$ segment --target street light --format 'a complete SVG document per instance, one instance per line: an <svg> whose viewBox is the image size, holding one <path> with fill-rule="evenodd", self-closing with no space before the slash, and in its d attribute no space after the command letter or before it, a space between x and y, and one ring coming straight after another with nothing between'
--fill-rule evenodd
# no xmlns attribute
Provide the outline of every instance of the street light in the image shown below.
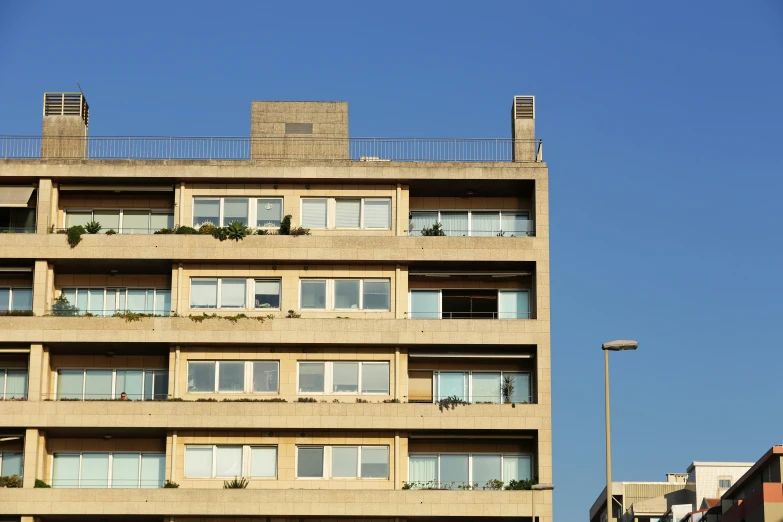
<svg viewBox="0 0 783 522"><path fill-rule="evenodd" d="M610 404L609 381L609 351L619 351L636 350L638 347L638 342L631 340L616 340L602 344L602 350L604 351L605 373L605 409L606 431L606 488L607 522L614 522L613 513L612 497L611 448L610 435Z"/></svg>
<svg viewBox="0 0 783 522"><path fill-rule="evenodd" d="M555 488L554 484L550 483L542 483L540 484L536 484L531 486L531 490L536 491L551 491ZM535 496L534 492L531 496L532 508L532 522L535 522L536 518L535 505Z"/></svg>

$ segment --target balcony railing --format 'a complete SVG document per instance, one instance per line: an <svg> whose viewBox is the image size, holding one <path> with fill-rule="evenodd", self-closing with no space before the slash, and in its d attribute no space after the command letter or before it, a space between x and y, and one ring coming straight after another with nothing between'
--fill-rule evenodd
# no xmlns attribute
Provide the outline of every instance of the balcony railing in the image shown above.
<svg viewBox="0 0 783 522"><path fill-rule="evenodd" d="M482 312L462 311L448 312L444 311L440 312L436 311L414 311L405 313L408 319L532 319L532 312Z"/></svg>
<svg viewBox="0 0 783 522"><path fill-rule="evenodd" d="M37 159L43 157L103 160L297 160L347 160L363 162L541 162L543 149L541 139L519 140L494 138L484 139L392 138L355 138L273 137L261 138L239 137L65 137L45 138L38 136L0 135L0 158ZM42 156L42 150L48 151Z"/></svg>

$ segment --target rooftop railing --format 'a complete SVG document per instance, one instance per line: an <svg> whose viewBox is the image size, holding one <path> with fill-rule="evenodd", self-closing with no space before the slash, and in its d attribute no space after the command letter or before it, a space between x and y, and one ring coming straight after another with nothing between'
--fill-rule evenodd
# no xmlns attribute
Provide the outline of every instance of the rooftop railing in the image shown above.
<svg viewBox="0 0 783 522"><path fill-rule="evenodd" d="M40 136L0 135L0 159L36 159L43 158L109 160L296 160L302 159L332 161L337 160L367 162L542 162L542 141L538 139L524 140L501 139L375 138L357 138L337 139L306 137L271 137L261 138L239 137L59 137L45 138Z"/></svg>

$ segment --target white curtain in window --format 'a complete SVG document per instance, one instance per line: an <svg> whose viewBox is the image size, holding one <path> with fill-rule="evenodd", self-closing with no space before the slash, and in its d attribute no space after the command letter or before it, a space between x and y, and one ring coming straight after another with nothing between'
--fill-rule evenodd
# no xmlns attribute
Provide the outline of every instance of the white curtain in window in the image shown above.
<svg viewBox="0 0 783 522"><path fill-rule="evenodd" d="M471 217L471 236L495 236L499 233L500 219L499 212L472 212Z"/></svg>
<svg viewBox="0 0 783 522"><path fill-rule="evenodd" d="M360 228L360 218L361 200L357 199L336 199L336 219L335 224L336 228Z"/></svg>
<svg viewBox="0 0 783 522"><path fill-rule="evenodd" d="M255 297L254 308L279 308L280 304L280 297L281 281L278 279L255 280Z"/></svg>
<svg viewBox="0 0 783 522"><path fill-rule="evenodd" d="M242 476L242 446L216 446L216 462L215 477L237 477Z"/></svg>
<svg viewBox="0 0 783 522"><path fill-rule="evenodd" d="M440 297L440 292L436 290L416 290L411 292L411 309L408 317L415 319L440 319L439 309Z"/></svg>
<svg viewBox="0 0 783 522"><path fill-rule="evenodd" d="M390 379L390 368L389 363L362 363L362 393L389 393Z"/></svg>
<svg viewBox="0 0 783 522"><path fill-rule="evenodd" d="M239 221L244 225L248 225L248 217L249 201L248 199L226 198L223 203L224 207L223 212L223 226L227 226L234 221Z"/></svg>
<svg viewBox="0 0 783 522"><path fill-rule="evenodd" d="M302 206L302 226L307 228L320 229L326 228L327 224L327 199L315 199L307 198L301 200Z"/></svg>
<svg viewBox="0 0 783 522"><path fill-rule="evenodd" d="M194 202L193 225L197 227L207 222L212 224L218 226L220 222L220 199L195 199Z"/></svg>
<svg viewBox="0 0 783 522"><path fill-rule="evenodd" d="M443 226L443 230L446 236L468 236L468 212L441 212L441 221Z"/></svg>
<svg viewBox="0 0 783 522"><path fill-rule="evenodd" d="M53 460L52 483L52 488L79 488L79 479L80 455L76 454L55 454Z"/></svg>
<svg viewBox="0 0 783 522"><path fill-rule="evenodd" d="M104 296L105 288L92 288L88 290L89 296L89 306L88 311L94 315L98 315L100 316L104 315Z"/></svg>
<svg viewBox="0 0 783 522"><path fill-rule="evenodd" d="M391 229L391 199L364 199L364 228L373 229Z"/></svg>
<svg viewBox="0 0 783 522"><path fill-rule="evenodd" d="M423 229L431 227L438 221L438 212L411 212L411 215L409 227L409 236L420 236Z"/></svg>
<svg viewBox="0 0 783 522"><path fill-rule="evenodd" d="M242 279L223 279L221 282L221 308L246 308L246 280Z"/></svg>
<svg viewBox="0 0 783 522"><path fill-rule="evenodd" d="M163 212L156 212L152 211L150 218L150 226L151 232L153 232L166 228L172 229L174 226L174 218L173 213Z"/></svg>
<svg viewBox="0 0 783 522"><path fill-rule="evenodd" d="M59 370L57 380L57 399L83 399L83 392L84 374L83 370Z"/></svg>
<svg viewBox="0 0 783 522"><path fill-rule="evenodd" d="M503 456L503 481L507 484L512 480L530 480L531 476L531 460L529 456Z"/></svg>
<svg viewBox="0 0 783 522"><path fill-rule="evenodd" d="M332 448L332 477L339 478L352 478L357 477L358 465L358 447L342 447L336 446Z"/></svg>
<svg viewBox="0 0 783 522"><path fill-rule="evenodd" d="M193 279L191 282L191 308L217 308L217 279Z"/></svg>
<svg viewBox="0 0 783 522"><path fill-rule="evenodd" d="M114 453L112 457L112 488L139 488L139 466L140 454L134 454Z"/></svg>
<svg viewBox="0 0 783 522"><path fill-rule="evenodd" d="M340 279L334 281L335 300L334 305L335 309L350 309L359 310L359 280L338 280Z"/></svg>
<svg viewBox="0 0 783 522"><path fill-rule="evenodd" d="M362 447L361 458L361 478L388 478L389 474L389 448L386 446L367 446Z"/></svg>
<svg viewBox="0 0 783 522"><path fill-rule="evenodd" d="M7 373L6 391L5 398L20 398L27 397L28 381L28 374L27 370L15 370L9 369ZM0 377L0 395L2 392L2 377ZM0 374L2 374L1 369Z"/></svg>
<svg viewBox="0 0 783 522"><path fill-rule="evenodd" d="M93 214L95 221L101 224L101 228L100 233L104 233L110 229L119 232L120 228L120 214L119 210L110 210L96 209Z"/></svg>
<svg viewBox="0 0 783 522"><path fill-rule="evenodd" d="M333 370L333 392L358 392L359 372L359 363L355 362L332 362Z"/></svg>
<svg viewBox="0 0 783 522"><path fill-rule="evenodd" d="M150 210L123 210L122 231L125 234L147 234L151 233L150 226Z"/></svg>
<svg viewBox="0 0 783 522"><path fill-rule="evenodd" d="M84 288L80 288L77 292L76 297L76 304L80 314L84 314L84 313L88 312L88 289Z"/></svg>
<svg viewBox="0 0 783 522"><path fill-rule="evenodd" d="M80 488L107 488L109 475L109 453L84 453L82 456L81 481Z"/></svg>
<svg viewBox="0 0 783 522"><path fill-rule="evenodd" d="M92 221L92 211L66 211L66 228L69 228L73 226L79 225L83 226Z"/></svg>
<svg viewBox="0 0 783 522"><path fill-rule="evenodd" d="M282 200L278 199L257 199L257 227L279 227L282 216Z"/></svg>
<svg viewBox="0 0 783 522"><path fill-rule="evenodd" d="M409 483L415 483L415 486L421 486L429 482L437 481L438 477L437 474L438 460L438 456L412 456L409 457Z"/></svg>
<svg viewBox="0 0 783 522"><path fill-rule="evenodd" d="M500 307L499 314L499 319L526 319L530 318L529 299L527 291L499 291L499 303Z"/></svg>
<svg viewBox="0 0 783 522"><path fill-rule="evenodd" d="M113 374L112 370L87 370L85 378L85 399L112 399L112 382Z"/></svg>
<svg viewBox="0 0 783 522"><path fill-rule="evenodd" d="M273 447L251 447L251 454L250 477L276 477L277 448Z"/></svg>
<svg viewBox="0 0 783 522"><path fill-rule="evenodd" d="M501 225L506 236L522 236L526 235L533 230L532 221L528 219L528 215L519 213L509 213L505 212L502 212Z"/></svg>
<svg viewBox="0 0 783 522"><path fill-rule="evenodd" d="M213 462L212 455L212 447L200 448L186 447L185 456L185 466L184 473L186 478L208 478L212 476L212 466Z"/></svg>
<svg viewBox="0 0 783 522"><path fill-rule="evenodd" d="M501 403L501 376L500 372L474 372L472 375L472 402L484 402Z"/></svg>
<svg viewBox="0 0 783 522"><path fill-rule="evenodd" d="M22 464L23 458L21 452L2 452L2 467L0 467L0 476L9 477L13 475L22 476Z"/></svg>
<svg viewBox="0 0 783 522"><path fill-rule="evenodd" d="M159 488L163 487L165 474L165 454L142 454L141 461L141 488Z"/></svg>

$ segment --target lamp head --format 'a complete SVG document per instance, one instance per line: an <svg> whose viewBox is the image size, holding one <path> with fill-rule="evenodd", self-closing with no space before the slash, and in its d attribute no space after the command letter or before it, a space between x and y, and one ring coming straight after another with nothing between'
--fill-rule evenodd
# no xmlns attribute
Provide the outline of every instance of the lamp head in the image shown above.
<svg viewBox="0 0 783 522"><path fill-rule="evenodd" d="M615 351L636 350L638 347L638 342L633 340L616 340L602 344L602 350Z"/></svg>

